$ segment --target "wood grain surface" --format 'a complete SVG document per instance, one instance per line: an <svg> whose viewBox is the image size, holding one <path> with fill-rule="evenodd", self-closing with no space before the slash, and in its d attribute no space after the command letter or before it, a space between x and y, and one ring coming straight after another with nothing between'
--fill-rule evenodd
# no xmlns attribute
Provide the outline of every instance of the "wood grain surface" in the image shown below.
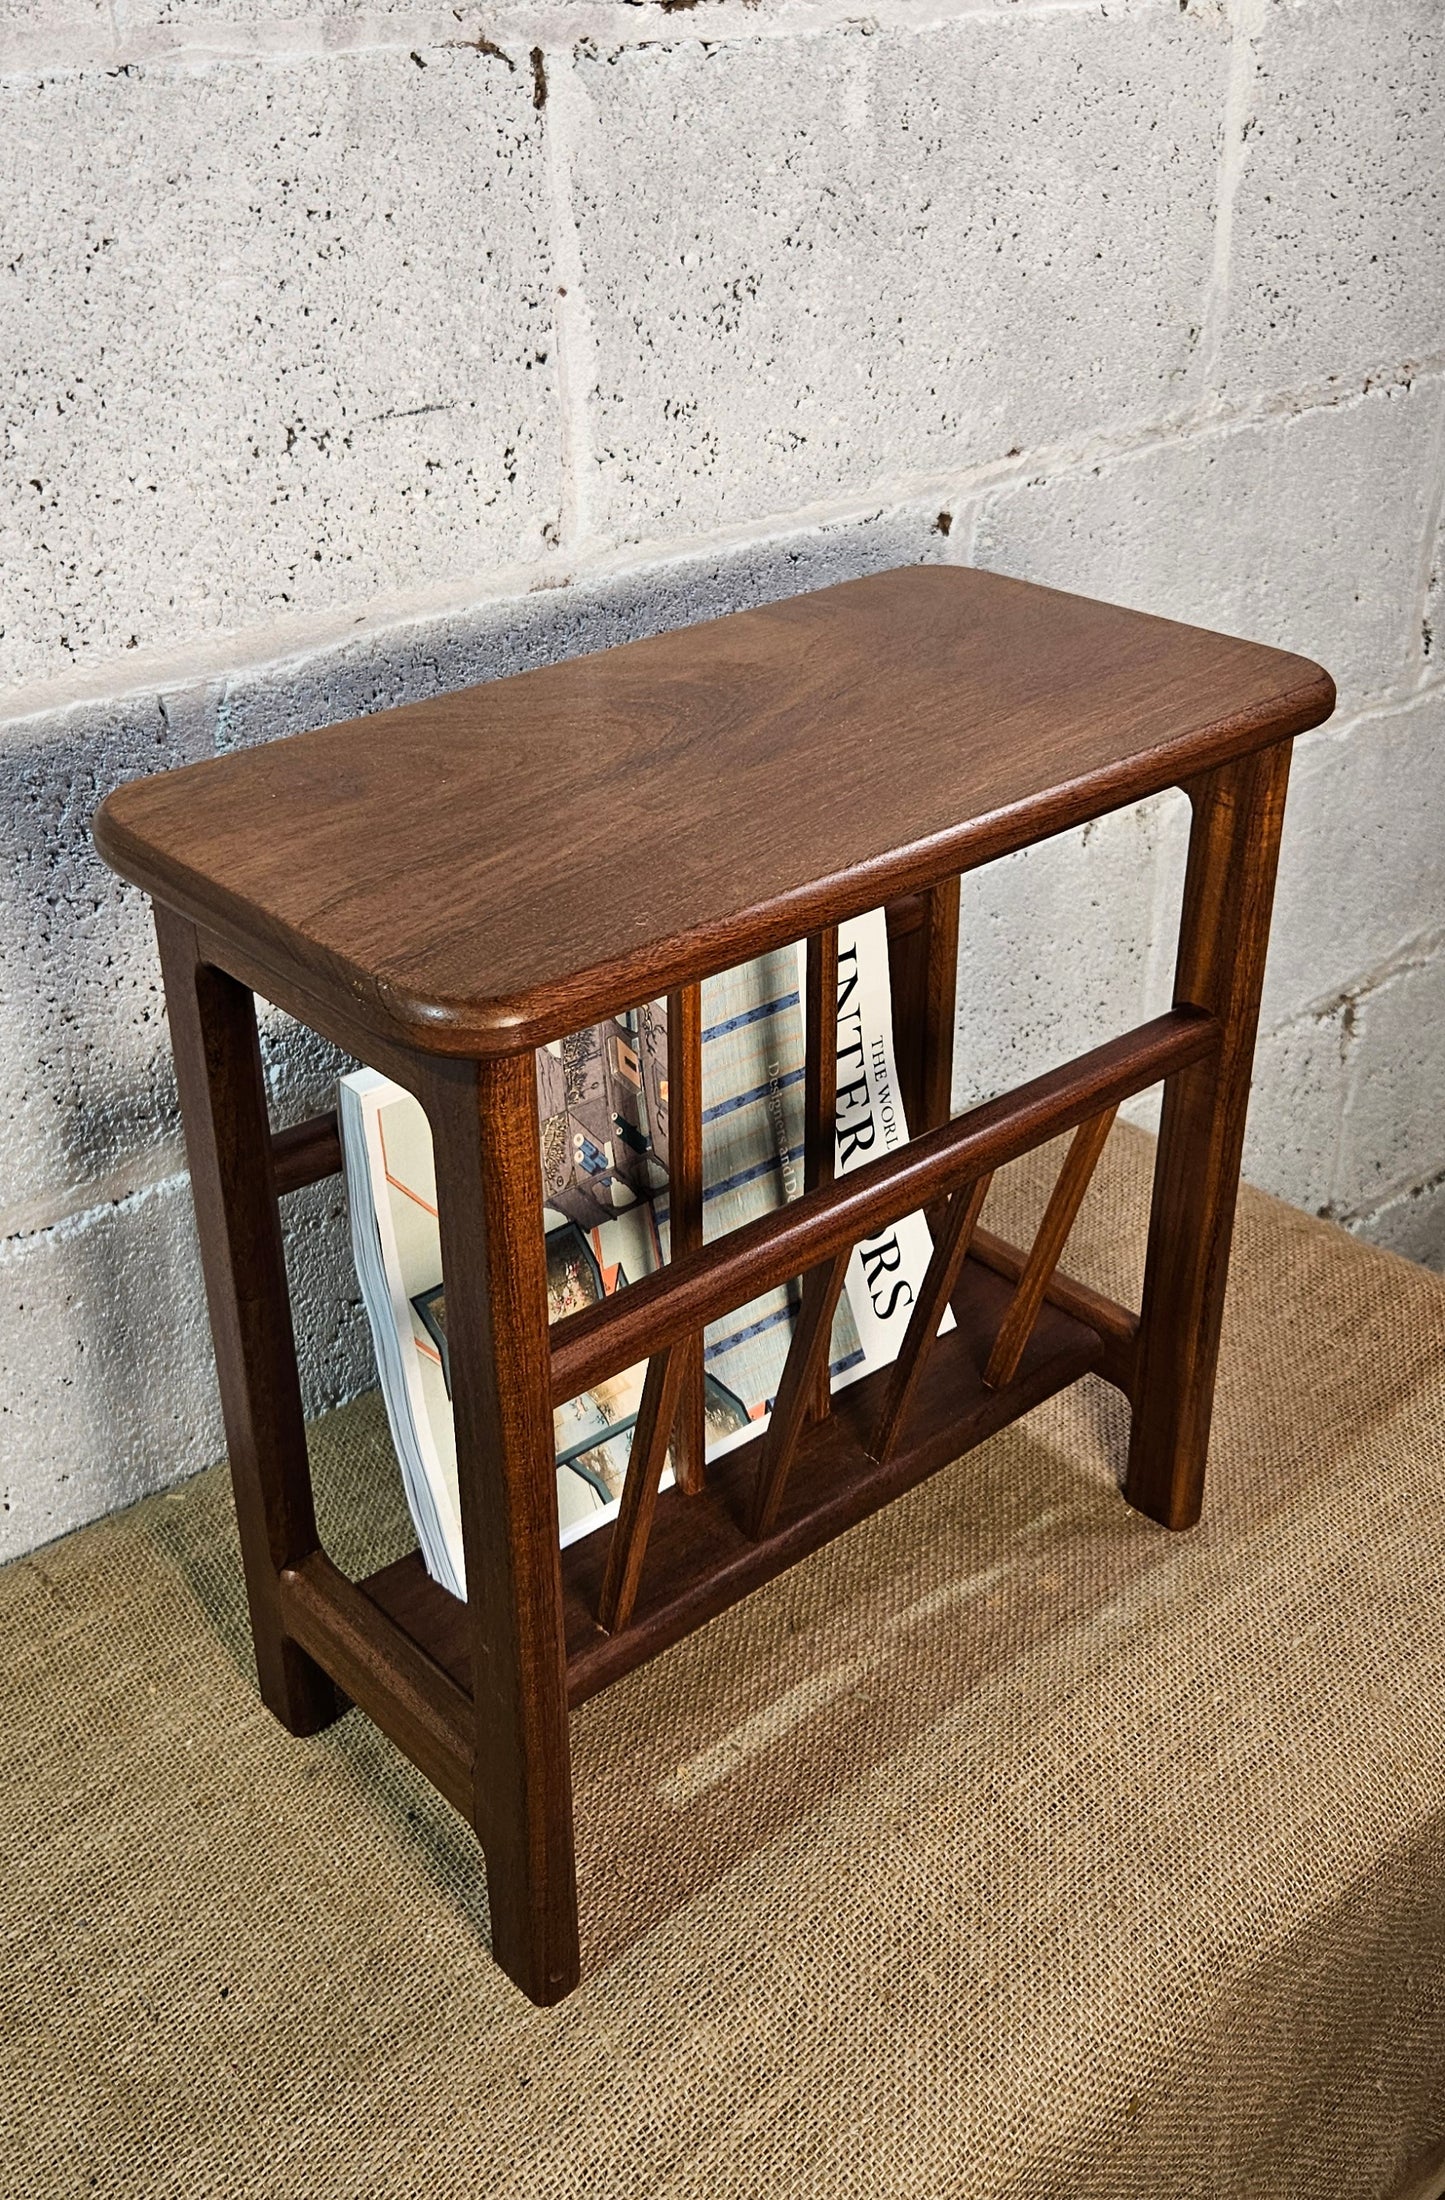
<svg viewBox="0 0 1445 2200"><path fill-rule="evenodd" d="M521 1049L1016 848L1320 722L1333 706L1333 683L1319 667L1288 654L971 569L914 566L124 785L101 806L95 836L106 861L304 995L340 1001L364 1028L408 1048L473 1057Z"/></svg>

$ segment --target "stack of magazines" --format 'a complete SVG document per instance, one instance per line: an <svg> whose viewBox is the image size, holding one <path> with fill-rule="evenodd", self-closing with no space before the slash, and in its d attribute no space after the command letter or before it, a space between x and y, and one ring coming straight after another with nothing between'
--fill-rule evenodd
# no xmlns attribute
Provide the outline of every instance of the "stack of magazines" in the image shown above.
<svg viewBox="0 0 1445 2200"><path fill-rule="evenodd" d="M385 1406L423 1559L431 1576L458 1598L466 1595L436 1189L430 1129L419 1101L379 1073L363 1069L340 1081L340 1118L355 1264L372 1331ZM653 1272L669 1258L667 1019L665 1000L581 1031L536 1054L549 1315L554 1321ZM802 1193L804 1151L803 947L787 947L702 984L703 1234L707 1243ZM908 1134L896 1081L885 918L878 910L839 929L837 1167L840 1174L902 1146ZM801 1300L797 1284L769 1293L708 1326L704 1339L706 1456L710 1459L762 1433L776 1392ZM854 1249L830 1344L833 1387L854 1381L895 1358L932 1249L924 1217L914 1213ZM642 1363L555 1409L558 1520L564 1545L616 1516L646 1370Z"/></svg>

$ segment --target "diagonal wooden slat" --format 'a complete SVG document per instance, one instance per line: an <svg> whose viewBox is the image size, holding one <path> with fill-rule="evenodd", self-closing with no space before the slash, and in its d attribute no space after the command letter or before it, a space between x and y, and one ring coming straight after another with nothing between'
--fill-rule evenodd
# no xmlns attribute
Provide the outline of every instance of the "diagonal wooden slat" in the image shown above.
<svg viewBox="0 0 1445 2200"><path fill-rule="evenodd" d="M673 1259L702 1249L703 1239L701 985L694 983L675 990L668 998L668 1126L670 1245ZM703 1337L701 1329L679 1343L682 1365L672 1453L674 1472L679 1487L691 1495L700 1494L705 1486L705 1441Z"/></svg>
<svg viewBox="0 0 1445 2200"><path fill-rule="evenodd" d="M1013 1379L1040 1310L1048 1283L1056 1268L1114 1120L1117 1108L1112 1106L1082 1123L1075 1133L987 1363L983 1379L989 1387L1000 1388Z"/></svg>
<svg viewBox="0 0 1445 2200"><path fill-rule="evenodd" d="M1139 1315L1058 1267L1045 1285L1044 1300L1097 1331L1102 1348L1098 1369L1099 1375L1132 1398L1140 1324ZM970 1246L971 1257L1015 1285L1028 1264L1026 1252L981 1226L975 1228Z"/></svg>
<svg viewBox="0 0 1445 2200"><path fill-rule="evenodd" d="M560 1403L759 1295L784 1284L918 1206L926 1210L964 1181L1010 1162L1128 1096L1218 1051L1220 1026L1206 1012L1180 1007L866 1164L815 1192L755 1217L697 1253L667 1265L601 1302L565 1316L552 1326L551 1399Z"/></svg>
<svg viewBox="0 0 1445 2200"><path fill-rule="evenodd" d="M937 1240L906 1330L870 1448L878 1463L886 1463L896 1447L948 1302L956 1286L993 1176L989 1173L959 1187L946 1204L937 1231Z"/></svg>
<svg viewBox="0 0 1445 2200"><path fill-rule="evenodd" d="M617 1633L628 1624L634 1605L670 1433L676 1417L679 1391L685 1369L685 1345L675 1344L665 1346L650 1359L639 1414L634 1430L618 1518L614 1524L598 1612L598 1624L608 1633Z"/></svg>
<svg viewBox="0 0 1445 2200"><path fill-rule="evenodd" d="M820 1367L826 1380L833 1321L852 1250L850 1245L835 1254L805 1278L802 1309L788 1352L761 1453L749 1532L756 1539L772 1532L787 1479L818 1385Z"/></svg>
<svg viewBox="0 0 1445 2200"><path fill-rule="evenodd" d="M806 956L805 1012L806 1053L804 1189L808 1192L832 1181L835 1173L836 1137L838 942L837 928L829 928L808 937ZM825 1351L806 1410L819 1419L827 1415L830 1404L829 1362ZM827 1268L811 1270L803 1285L805 1308L808 1292L826 1288Z"/></svg>

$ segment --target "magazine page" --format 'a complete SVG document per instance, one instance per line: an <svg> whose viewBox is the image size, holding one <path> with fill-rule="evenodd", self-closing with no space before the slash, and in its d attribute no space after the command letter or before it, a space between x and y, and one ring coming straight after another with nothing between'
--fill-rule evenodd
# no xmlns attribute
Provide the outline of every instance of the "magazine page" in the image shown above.
<svg viewBox="0 0 1445 2200"><path fill-rule="evenodd" d="M339 1081L339 1115L352 1244L357 1275L373 1336L384 1404L412 1518L428 1571L454 1593L459 1593L460 1520L448 1516L448 1484L431 1430L422 1386L424 1370L412 1348L389 1203L378 1191L385 1178L376 1118L387 1097L401 1090L372 1070L361 1070ZM449 1509L455 1514L454 1473Z"/></svg>
<svg viewBox="0 0 1445 2200"><path fill-rule="evenodd" d="M796 952L790 946L702 982L703 1232L705 1244L800 1195L803 1189L805 1036ZM718 1456L762 1431L781 1376L801 1298L794 1282L760 1297L706 1327L704 1340L708 1457ZM835 1381L864 1370L862 1350L848 1302L840 1301L830 1357ZM659 1204L663 1247L668 1245L665 1197Z"/></svg>
<svg viewBox="0 0 1445 2200"><path fill-rule="evenodd" d="M445 1299L430 1128L419 1102L402 1088L366 1070L341 1081L344 1140L358 1274L371 1323L391 1431L425 1562L435 1578L459 1597L465 1590ZM564 1544L615 1516L646 1371L642 1363L555 1410L559 1523ZM545 1213L549 1318L554 1320L612 1292L656 1266L660 1253L650 1205L636 1201L588 1228L548 1206ZM344 1138L348 1119L361 1135Z"/></svg>
<svg viewBox="0 0 1445 2200"><path fill-rule="evenodd" d="M572 1220L586 1230L607 1222L636 1203L654 1198L666 1185L665 1115L660 1104L666 1086L666 1002L596 1024L536 1050L536 1070L544 1195L557 1220ZM662 1062L660 1093L657 1062Z"/></svg>
<svg viewBox="0 0 1445 2200"><path fill-rule="evenodd" d="M907 1145L910 1133L897 1080L885 912L880 908L839 927L837 1046L837 1172L840 1176ZM922 1212L917 1210L856 1245L849 1265L846 1288L867 1372L895 1361L933 1250L931 1234ZM939 1333L955 1327L953 1311L946 1308Z"/></svg>
<svg viewBox="0 0 1445 2200"><path fill-rule="evenodd" d="M459 1596L465 1594L444 1286L430 1129L419 1101L375 1071L342 1080L341 1116L357 1270L374 1335L386 1407L423 1556L432 1575ZM652 1272L669 1255L666 1002L658 1001L537 1052L549 1319L557 1320ZM703 1233L707 1243L803 1193L805 1084L802 947L787 947L702 983ZM896 1085L885 917L880 910L839 929L837 1168L841 1174L900 1147L909 1135ZM704 1340L706 1450L713 1458L762 1432L786 1361L801 1294L796 1280L707 1325ZM834 1324L829 1367L836 1388L894 1359L932 1249L925 1218L915 1213L855 1248ZM564 1545L616 1515L646 1372L642 1362L554 1411L559 1524Z"/></svg>

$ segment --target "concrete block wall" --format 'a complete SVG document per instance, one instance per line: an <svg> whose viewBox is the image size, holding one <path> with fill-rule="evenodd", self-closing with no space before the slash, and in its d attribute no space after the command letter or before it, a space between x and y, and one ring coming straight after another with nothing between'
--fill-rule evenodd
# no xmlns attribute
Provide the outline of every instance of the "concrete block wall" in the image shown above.
<svg viewBox="0 0 1445 2200"><path fill-rule="evenodd" d="M121 778L906 560L975 562L1300 648L1337 673L1341 714L1299 747L1248 1161L1257 1180L1410 1255L1445 1265L1445 223L1445 10L1417 0L876 0L503 0L432 8L391 0L0 0L0 390L0 831L5 835L0 1173L0 1554L21 1550L210 1460L221 1447L157 973L145 911L89 851L93 806ZM968 880L959 1008L960 1105L1146 1012L1166 995L1185 820L1165 798ZM287 1226L308 1400L318 1407L369 1378L336 1186L293 1202ZM278 1120L323 1104L337 1061L272 1012L265 1057Z"/></svg>

